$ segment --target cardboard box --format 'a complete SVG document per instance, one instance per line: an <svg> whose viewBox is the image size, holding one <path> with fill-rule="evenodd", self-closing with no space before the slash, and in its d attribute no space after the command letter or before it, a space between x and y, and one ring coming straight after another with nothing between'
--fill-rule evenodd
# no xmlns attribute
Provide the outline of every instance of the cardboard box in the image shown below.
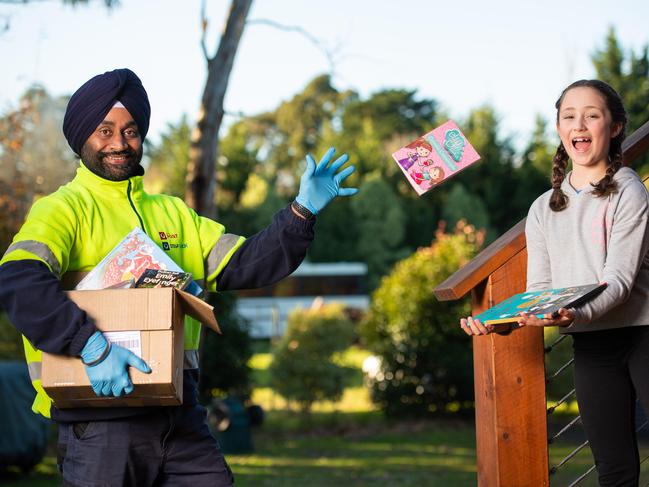
<svg viewBox="0 0 649 487"><path fill-rule="evenodd" d="M83 364L79 358L43 353L42 368L42 386L58 408L127 406L182 405L184 347L183 332L183 317L187 314L220 333L212 307L197 297L174 288L67 291L67 296L95 320L98 329L109 334L114 339L113 332L119 332L116 339L129 341L131 346L139 345L140 355L152 369L151 374L145 374L133 368L129 368L130 376L135 387L132 393L121 398L96 396L91 387Z"/></svg>

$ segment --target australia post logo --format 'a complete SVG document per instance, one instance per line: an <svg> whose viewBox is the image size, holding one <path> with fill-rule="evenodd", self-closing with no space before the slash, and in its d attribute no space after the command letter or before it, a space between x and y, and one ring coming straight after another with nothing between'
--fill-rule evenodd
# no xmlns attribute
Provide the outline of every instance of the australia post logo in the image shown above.
<svg viewBox="0 0 649 487"><path fill-rule="evenodd" d="M168 251L172 249L184 249L188 247L187 243L178 242L178 232L169 232L159 231L158 234L160 238L163 250Z"/></svg>

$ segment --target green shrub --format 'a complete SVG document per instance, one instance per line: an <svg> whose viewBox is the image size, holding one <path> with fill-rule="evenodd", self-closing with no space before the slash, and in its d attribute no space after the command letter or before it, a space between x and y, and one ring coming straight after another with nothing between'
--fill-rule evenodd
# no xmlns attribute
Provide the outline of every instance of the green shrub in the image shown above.
<svg viewBox="0 0 649 487"><path fill-rule="evenodd" d="M470 339L459 328L459 318L470 314L470 307L467 300L444 302L438 301L433 294L433 289L473 257L482 241L482 232L477 232L470 226L461 221L453 235L438 231L432 246L419 249L416 253L397 264L392 273L383 279L381 285L373 295L369 312L361 325L361 337L367 346L380 360L380 370L373 377L367 376L373 401L389 416L405 415L420 416L443 412L470 404L473 397L473 374Z"/></svg>
<svg viewBox="0 0 649 487"><path fill-rule="evenodd" d="M272 387L287 400L296 402L303 412L309 412L314 402L323 400L338 401L342 396L346 381L351 372L348 368L336 364L333 360L333 354L344 350L352 344L354 337L353 324L345 315L342 305L328 304L315 309L295 310L289 315L286 332L273 352L273 360L269 368L270 382Z"/></svg>

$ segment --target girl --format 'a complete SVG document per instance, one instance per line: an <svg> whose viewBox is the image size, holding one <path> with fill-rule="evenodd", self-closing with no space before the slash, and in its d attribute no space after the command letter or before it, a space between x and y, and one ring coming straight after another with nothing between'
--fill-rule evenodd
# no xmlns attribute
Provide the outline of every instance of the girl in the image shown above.
<svg viewBox="0 0 649 487"><path fill-rule="evenodd" d="M527 291L603 282L609 284L600 295L578 308L564 309L543 318L522 314L518 324L522 326L560 326L561 332L572 335L574 353L574 378L581 417L595 461L601 486L638 486L639 463L634 421L635 401L638 397L649 414L649 258L648 194L636 172L623 166L622 143L625 136L626 114L619 95L607 84L598 80L580 80L568 86L557 101L557 130L561 141L553 161L552 189L539 197L531 206L526 223L526 235L528 258ZM490 331L478 321L470 318L460 320L466 334L484 334ZM572 160L572 171L566 173L568 159Z"/></svg>

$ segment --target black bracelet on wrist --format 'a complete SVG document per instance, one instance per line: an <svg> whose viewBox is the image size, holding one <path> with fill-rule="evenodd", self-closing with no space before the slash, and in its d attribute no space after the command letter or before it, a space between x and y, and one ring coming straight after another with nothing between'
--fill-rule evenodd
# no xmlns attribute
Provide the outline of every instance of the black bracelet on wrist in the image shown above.
<svg viewBox="0 0 649 487"><path fill-rule="evenodd" d="M86 367L90 367L95 366L99 364L104 361L110 352L111 348L111 342L107 340L107 345L105 349L99 357L95 360L89 363L84 362L82 358L82 361Z"/></svg>
<svg viewBox="0 0 649 487"><path fill-rule="evenodd" d="M310 220L315 219L315 215L306 207L294 200L291 204L292 209L307 220Z"/></svg>

